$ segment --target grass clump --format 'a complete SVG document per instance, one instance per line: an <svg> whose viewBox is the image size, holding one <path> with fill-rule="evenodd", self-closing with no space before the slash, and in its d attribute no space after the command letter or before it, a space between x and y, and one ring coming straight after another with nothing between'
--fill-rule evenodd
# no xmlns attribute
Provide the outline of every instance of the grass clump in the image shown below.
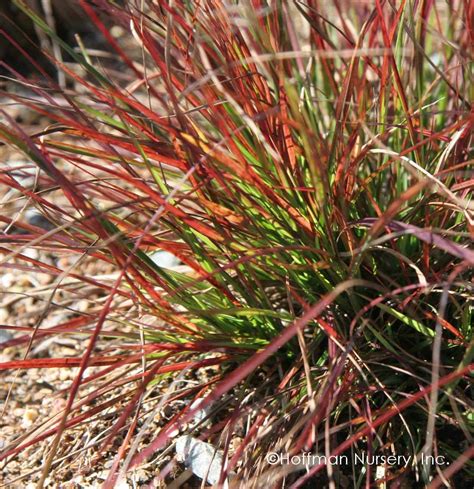
<svg viewBox="0 0 474 489"><path fill-rule="evenodd" d="M410 484L459 487L472 476L469 392L472 352L472 271L474 252L469 248L473 230L471 127L471 68L468 3L310 2L128 1L123 4L100 0L78 2L108 43L116 64L108 71L83 43L71 48L33 11L23 8L62 51L65 62L55 61L67 84L63 89L45 72L28 95L5 95L48 118L50 124L32 135L6 113L0 127L3 142L22 151L39 170L36 190L21 185L6 166L0 181L22 192L53 225L49 232L15 219L15 230L5 234L3 265L34 266L55 276L55 294L72 277L76 288L93 281L106 298L97 312L63 323L59 329L66 334L77 331L89 337L87 349L77 360L78 374L70 389L66 409L49 432L35 434L35 441L51 435L52 443L43 473L49 472L67 429L83 421L81 388L92 379L100 387L116 369L128 364L126 400L101 444L104 451L119 434L124 437L105 485L113 488L120 471L133 468L174 440L178 432L195 434L228 452L237 425L244 424L244 434L220 478L234 471L234 483L256 488L265 484L300 487L307 483L330 487ZM180 389L177 397L213 409L218 420L206 429L189 425L199 408L181 410L140 450L133 444L147 391L166 375L176 380L207 365L216 366L210 381ZM110 282L83 275L79 267L63 270L30 260L22 251L32 246L114 264L117 273ZM269 464L266 454L272 452L298 457L305 453L348 457L350 463L309 465ZM23 361L4 363L3 368L32 368L68 364L26 357ZM369 464L373 455L410 457L407 464ZM167 269L155 260L159 251L171 253L183 265ZM30 444L31 439L9 446L2 457L10 458ZM40 324L32 333L12 341L30 343L45 335ZM124 337L121 354L106 349L110 337ZM85 369L92 365L105 365L101 374L90 380ZM112 18L122 37L113 37L103 18ZM28 81L10 65L11 76L24 86ZM91 406L88 419L99 412Z"/></svg>

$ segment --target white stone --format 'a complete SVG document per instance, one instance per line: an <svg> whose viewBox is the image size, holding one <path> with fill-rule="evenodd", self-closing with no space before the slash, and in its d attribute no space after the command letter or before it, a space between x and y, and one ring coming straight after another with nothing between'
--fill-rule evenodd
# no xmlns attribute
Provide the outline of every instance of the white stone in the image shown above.
<svg viewBox="0 0 474 489"><path fill-rule="evenodd" d="M213 486L218 483L223 467L223 456L221 452L217 450L213 445L187 435L177 438L176 447L177 458L198 477L206 481ZM226 482L223 487L229 487Z"/></svg>
<svg viewBox="0 0 474 489"><path fill-rule="evenodd" d="M196 425L200 423L208 416L209 412L209 406L205 408L197 411L195 414L193 419L194 421L193 425ZM192 402L189 409L192 410L196 408L201 404L203 400L202 398L198 398Z"/></svg>
<svg viewBox="0 0 474 489"><path fill-rule="evenodd" d="M166 251L158 251L149 255L149 256L155 264L162 268L173 268L177 266L181 263L177 257L171 253Z"/></svg>

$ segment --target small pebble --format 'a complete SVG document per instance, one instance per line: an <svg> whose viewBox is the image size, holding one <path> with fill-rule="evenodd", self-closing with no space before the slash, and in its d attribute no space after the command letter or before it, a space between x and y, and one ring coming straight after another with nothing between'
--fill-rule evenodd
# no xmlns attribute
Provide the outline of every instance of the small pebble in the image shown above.
<svg viewBox="0 0 474 489"><path fill-rule="evenodd" d="M60 369L59 378L62 381L70 380L74 377L74 373L69 369Z"/></svg>
<svg viewBox="0 0 474 489"><path fill-rule="evenodd" d="M24 415L25 409L23 408L15 408L13 411L13 415L17 417L22 417Z"/></svg>
<svg viewBox="0 0 474 489"><path fill-rule="evenodd" d="M62 411L66 406L67 405L67 401L66 400L62 398L58 398L53 401L52 408L51 410L53 415L58 413Z"/></svg>
<svg viewBox="0 0 474 489"><path fill-rule="evenodd" d="M31 248L27 248L22 251L22 253L23 255L31 259L37 260L39 257L39 252L37 249Z"/></svg>
<svg viewBox="0 0 474 489"><path fill-rule="evenodd" d="M4 343L12 339L13 337L12 333L7 329L0 327L0 344ZM1 320L0 318L0 322L4 322Z"/></svg>
<svg viewBox="0 0 474 489"><path fill-rule="evenodd" d="M24 427L28 427L32 426L34 422L38 417L39 414L37 410L32 408L26 408L24 412L23 417L23 421L22 423Z"/></svg>
<svg viewBox="0 0 474 489"><path fill-rule="evenodd" d="M89 301L86 299L82 299L78 301L75 306L75 309L80 312L85 312L89 309L90 305Z"/></svg>
<svg viewBox="0 0 474 489"><path fill-rule="evenodd" d="M49 231L55 228L55 225L49 221L49 220L40 213L34 209L30 209L26 211L25 216L28 223L33 226L38 227L47 231Z"/></svg>
<svg viewBox="0 0 474 489"><path fill-rule="evenodd" d="M115 489L129 489L132 487L127 481L122 479L115 485Z"/></svg>
<svg viewBox="0 0 474 489"><path fill-rule="evenodd" d="M13 273L3 273L0 279L0 282L1 286L5 289L10 289L14 283L15 281L15 277Z"/></svg>
<svg viewBox="0 0 474 489"><path fill-rule="evenodd" d="M38 273L37 275L37 279L40 285L47 285L51 283L53 279L52 275L47 273Z"/></svg>
<svg viewBox="0 0 474 489"><path fill-rule="evenodd" d="M10 314L9 313L8 309L5 307L0 307L0 323L5 323L9 317ZM1 331L0 334L1 336ZM1 339L0 341L1 343Z"/></svg>

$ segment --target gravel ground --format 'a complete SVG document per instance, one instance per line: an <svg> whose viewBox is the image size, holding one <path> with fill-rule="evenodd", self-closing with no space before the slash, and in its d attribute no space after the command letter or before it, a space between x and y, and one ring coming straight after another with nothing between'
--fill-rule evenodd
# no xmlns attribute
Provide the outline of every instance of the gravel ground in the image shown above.
<svg viewBox="0 0 474 489"><path fill-rule="evenodd" d="M139 372L139 367L118 369L102 383L86 384L80 391L81 400L100 389L105 390L99 399L103 402L123 397L98 415L68 431L63 437L56 462L45 486L67 488L98 487L106 478L123 437L117 436L112 448L99 456L98 449L99 445L121 413L131 395L132 386L127 384L108 390L106 385L123 376ZM0 423L0 450L7 448L14 442L25 439L46 430L50 424L50 419L60 415L66 404L69 389L77 373L77 368L47 368L26 370L13 369L1 372L0 393L2 415ZM23 272L12 271L1 276L2 291L1 324L33 327L44 310L43 302L35 298L48 286L46 277L34 277ZM0 469L0 481L2 486L14 488L25 487L36 487L52 439L49 438L21 452ZM171 386L169 382L162 382L154 386L143 405L137 431L141 432L141 442L137 448L146 446L162 425L184 406L183 402L164 404L160 402ZM51 336L36 342L27 358L61 358L81 355L87 344L87 337L79 334ZM174 449L156 454L156 458L130 473L119 487L165 487L164 483L155 478L159 471L174 458ZM60 308L53 307L45 316L41 328L53 327L68 319L84 314L101 298L92 296L88 300L64 296ZM179 475L183 477L181 487L201 487L201 481L187 473L176 463L176 468L170 472L167 482L171 482ZM5 362L24 358L26 345L1 347L0 361ZM20 336L24 333L11 333L3 329L2 342ZM101 367L93 367L86 370L86 375L91 375L100 371ZM108 343L107 348L115 348L120 352L120 342L116 340L116 345ZM151 414L152 418L148 425L144 422ZM80 412L84 412L91 406L85 405ZM67 303L68 311L63 309ZM204 370L201 375L207 375Z"/></svg>

